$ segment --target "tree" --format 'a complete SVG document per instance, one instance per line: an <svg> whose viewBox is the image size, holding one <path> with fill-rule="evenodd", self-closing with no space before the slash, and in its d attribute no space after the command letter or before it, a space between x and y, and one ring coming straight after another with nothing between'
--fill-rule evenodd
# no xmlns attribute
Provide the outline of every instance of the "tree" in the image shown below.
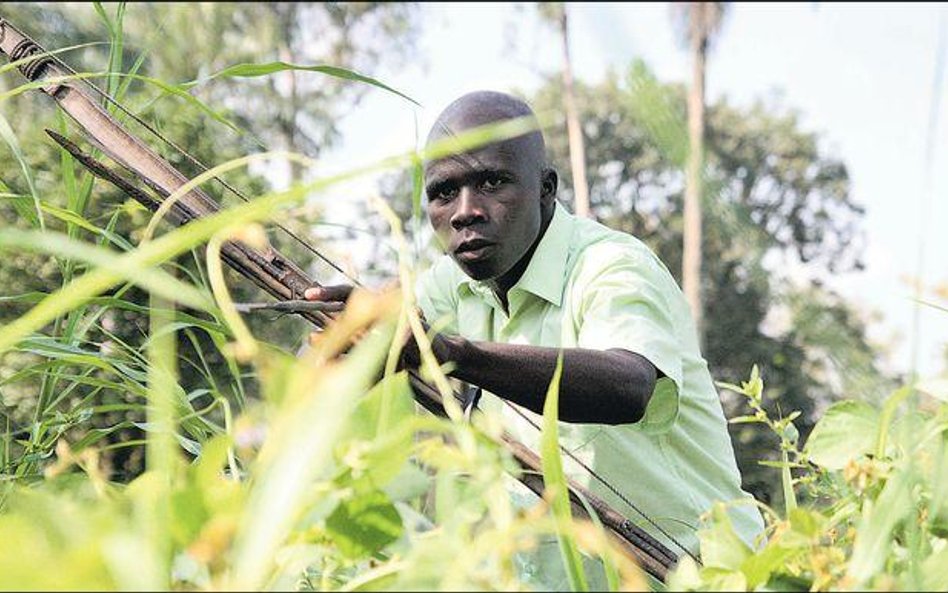
<svg viewBox="0 0 948 593"><path fill-rule="evenodd" d="M710 42L719 29L725 12L726 3L718 2L689 2L671 5L682 30L682 40L689 46L692 63L692 81L688 97L688 114L689 148L684 214L684 239L682 266L682 287L693 314L700 340L704 333L704 318L701 294L702 238L702 217L701 212L703 159L705 127L705 80L707 55Z"/></svg>
<svg viewBox="0 0 948 593"><path fill-rule="evenodd" d="M590 217L588 186L586 175L585 151L582 126L578 114L573 87L572 63L570 59L567 6L562 2L539 3L538 8L541 17L557 27L562 43L563 66L561 71L563 84L563 101L565 109L569 143L569 152L573 183L574 212L577 216Z"/></svg>

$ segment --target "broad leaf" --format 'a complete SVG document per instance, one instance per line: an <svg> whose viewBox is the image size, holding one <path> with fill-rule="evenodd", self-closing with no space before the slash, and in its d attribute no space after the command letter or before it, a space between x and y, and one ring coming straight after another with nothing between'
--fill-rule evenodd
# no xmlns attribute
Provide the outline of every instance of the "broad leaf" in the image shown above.
<svg viewBox="0 0 948 593"><path fill-rule="evenodd" d="M878 431L879 411L866 403L855 401L843 401L832 405L810 434L806 447L811 460L815 463L831 470L841 469L851 460L873 451Z"/></svg>
<svg viewBox="0 0 948 593"><path fill-rule="evenodd" d="M740 570L744 562L751 556L752 552L748 545L738 536L727 513L726 507L719 502L712 510L712 522L710 528L702 530L698 533L702 561L705 567L729 570Z"/></svg>
<svg viewBox="0 0 948 593"><path fill-rule="evenodd" d="M377 490L364 493L352 499L342 501L327 519L326 529L345 556L355 559L371 556L399 538L403 530L401 517L389 498L382 492Z"/></svg>

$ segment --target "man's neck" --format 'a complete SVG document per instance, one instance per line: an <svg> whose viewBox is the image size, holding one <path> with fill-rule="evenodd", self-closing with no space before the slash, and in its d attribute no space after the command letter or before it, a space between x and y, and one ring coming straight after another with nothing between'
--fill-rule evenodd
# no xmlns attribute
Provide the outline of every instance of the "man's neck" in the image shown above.
<svg viewBox="0 0 948 593"><path fill-rule="evenodd" d="M505 274L495 279L485 282L495 294L502 305L505 312L509 315L509 311L508 292L521 278L532 260L533 256L549 227L553 217L553 212L555 208L551 206L549 214L546 215L541 222L541 226L536 239L520 260Z"/></svg>

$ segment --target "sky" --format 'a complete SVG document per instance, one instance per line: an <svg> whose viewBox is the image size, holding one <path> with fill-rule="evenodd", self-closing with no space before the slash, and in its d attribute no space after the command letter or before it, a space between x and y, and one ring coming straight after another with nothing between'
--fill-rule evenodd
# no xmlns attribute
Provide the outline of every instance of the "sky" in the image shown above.
<svg viewBox="0 0 948 593"><path fill-rule="evenodd" d="M942 92L933 112L939 28L948 28L948 6L933 4L733 4L712 53L706 78L709 103L725 95L732 104L745 106L759 98L799 112L803 129L820 134L825 152L843 160L849 169L854 199L866 208L864 220L866 270L833 275L803 265L784 266L780 271L798 279L820 277L867 315L871 339L891 347L882 364L891 371L908 372L912 365L911 336L915 309L911 279L918 271L919 234L925 232L923 272L927 300L948 305L930 292L936 285L948 286L948 180L948 72L939 72ZM411 149L426 132L441 109L463 93L479 89L530 91L540 85L542 74L557 73L561 63L560 46L553 30L536 19L532 4L424 4L419 60L394 72L378 71L377 77L421 102L421 109L393 96L374 89L342 124L342 143L323 159L326 170L344 169ZM690 76L689 55L678 46L668 4L591 4L570 4L571 53L576 77L590 83L601 80L609 67L621 71L635 58L643 58L661 81L687 82ZM948 341L948 313L921 306L919 310L918 370L929 377L945 368L943 351ZM372 194L375 180L363 179L360 191ZM337 202L338 194L321 198Z"/></svg>

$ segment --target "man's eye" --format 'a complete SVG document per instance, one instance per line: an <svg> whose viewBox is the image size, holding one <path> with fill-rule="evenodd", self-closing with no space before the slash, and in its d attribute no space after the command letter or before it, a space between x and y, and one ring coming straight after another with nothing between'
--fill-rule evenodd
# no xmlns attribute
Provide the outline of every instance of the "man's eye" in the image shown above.
<svg viewBox="0 0 948 593"><path fill-rule="evenodd" d="M444 201L453 199L457 194L457 188L453 187L448 187L444 188L441 188L433 192L433 198L435 199Z"/></svg>
<svg viewBox="0 0 948 593"><path fill-rule="evenodd" d="M481 189L488 191L493 191L499 189L502 184L504 183L504 179L498 175L488 175L482 179L481 184Z"/></svg>

